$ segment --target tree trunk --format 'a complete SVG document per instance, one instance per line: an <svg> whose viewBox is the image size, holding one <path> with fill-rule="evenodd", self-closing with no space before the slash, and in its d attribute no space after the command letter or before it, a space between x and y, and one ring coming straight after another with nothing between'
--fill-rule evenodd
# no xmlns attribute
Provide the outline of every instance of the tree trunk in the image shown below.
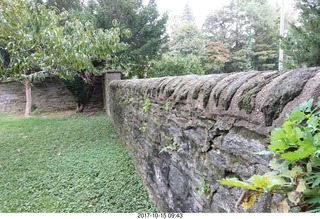
<svg viewBox="0 0 320 219"><path fill-rule="evenodd" d="M87 80L87 84L86 84L84 89L86 90L86 97L82 100L78 102L77 112L79 113L83 112L85 108L88 104L93 95L94 90L95 86L95 77L93 73L86 74L86 73L84 70L81 74L81 77L85 78Z"/></svg>
<svg viewBox="0 0 320 219"><path fill-rule="evenodd" d="M77 111L75 112L79 113L83 112L84 109L86 105L83 103L78 103Z"/></svg>
<svg viewBox="0 0 320 219"><path fill-rule="evenodd" d="M25 116L27 117L31 116L32 100L31 88L31 84L29 80L25 80L24 84L25 86L26 95L26 99Z"/></svg>

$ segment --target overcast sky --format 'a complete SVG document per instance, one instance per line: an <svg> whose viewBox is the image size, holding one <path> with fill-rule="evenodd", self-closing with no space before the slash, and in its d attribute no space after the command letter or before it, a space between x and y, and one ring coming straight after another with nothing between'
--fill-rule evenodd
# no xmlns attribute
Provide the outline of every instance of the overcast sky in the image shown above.
<svg viewBox="0 0 320 219"><path fill-rule="evenodd" d="M224 5L228 4L229 0L156 0L160 13L163 13L167 11L169 12L169 16L172 17L177 15L181 15L186 4L189 4L191 7L195 18L196 18L197 25L202 26L203 23L208 14L209 14L214 11L223 7L223 5ZM285 0L286 7L291 7L293 0ZM283 0L269 0L270 3L275 5L276 3L281 4L279 3ZM144 0L144 2L148 2L148 0Z"/></svg>

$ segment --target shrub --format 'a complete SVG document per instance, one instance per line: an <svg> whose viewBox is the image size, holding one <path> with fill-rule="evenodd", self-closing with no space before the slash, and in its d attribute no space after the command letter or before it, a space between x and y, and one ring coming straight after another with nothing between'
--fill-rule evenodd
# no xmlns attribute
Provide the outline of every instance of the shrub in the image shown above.
<svg viewBox="0 0 320 219"><path fill-rule="evenodd" d="M239 187L246 190L238 201L239 205L241 204L244 210L248 209L254 204L256 197L263 193L273 193L284 194L284 199L276 205L279 212L299 211L306 212L320 212L320 125L320 113L319 108L312 109L313 100L309 100L294 109L291 115L287 117L281 128L276 128L271 132L269 150L257 154L271 154L275 157L269 161L269 166L271 171L261 175L254 175L249 179L244 181L234 178L220 180L219 182L224 185Z"/></svg>
<svg viewBox="0 0 320 219"><path fill-rule="evenodd" d="M201 63L200 58L194 55L188 55L184 56L172 53L168 53L164 55L163 55L162 59L157 61L153 61L149 70L147 73L148 78L149 77L156 77L175 76L192 74L203 75L204 71L201 65Z"/></svg>

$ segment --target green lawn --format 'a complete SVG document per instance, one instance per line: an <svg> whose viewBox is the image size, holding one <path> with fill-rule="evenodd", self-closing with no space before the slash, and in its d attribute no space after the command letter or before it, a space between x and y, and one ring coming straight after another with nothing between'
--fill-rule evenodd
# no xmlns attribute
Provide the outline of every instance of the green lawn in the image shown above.
<svg viewBox="0 0 320 219"><path fill-rule="evenodd" d="M0 115L0 212L112 212L152 212L156 210L147 195L146 191L141 182L125 149L118 139L111 123L105 114L93 115L95 116L75 115L58 118L32 117L34 118L23 119L7 115Z"/></svg>

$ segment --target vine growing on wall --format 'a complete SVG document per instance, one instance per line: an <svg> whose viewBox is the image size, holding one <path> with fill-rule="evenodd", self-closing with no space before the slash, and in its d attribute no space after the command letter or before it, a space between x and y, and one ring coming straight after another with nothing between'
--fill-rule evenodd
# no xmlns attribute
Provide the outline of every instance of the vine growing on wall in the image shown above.
<svg viewBox="0 0 320 219"><path fill-rule="evenodd" d="M270 139L270 144L267 151L261 152L257 154L272 154L274 158L269 161L269 166L271 170L263 175L254 175L247 180L242 180L235 178L223 179L219 181L221 184L234 187L239 187L245 189L245 191L237 202L237 206L241 205L244 210L249 209L255 202L257 197L262 193L283 194L283 199L276 205L278 212L291 212L295 211L308 212L320 212L320 113L319 106L312 109L313 99L303 103L293 110L293 111L280 128L276 128L271 132Z"/></svg>

